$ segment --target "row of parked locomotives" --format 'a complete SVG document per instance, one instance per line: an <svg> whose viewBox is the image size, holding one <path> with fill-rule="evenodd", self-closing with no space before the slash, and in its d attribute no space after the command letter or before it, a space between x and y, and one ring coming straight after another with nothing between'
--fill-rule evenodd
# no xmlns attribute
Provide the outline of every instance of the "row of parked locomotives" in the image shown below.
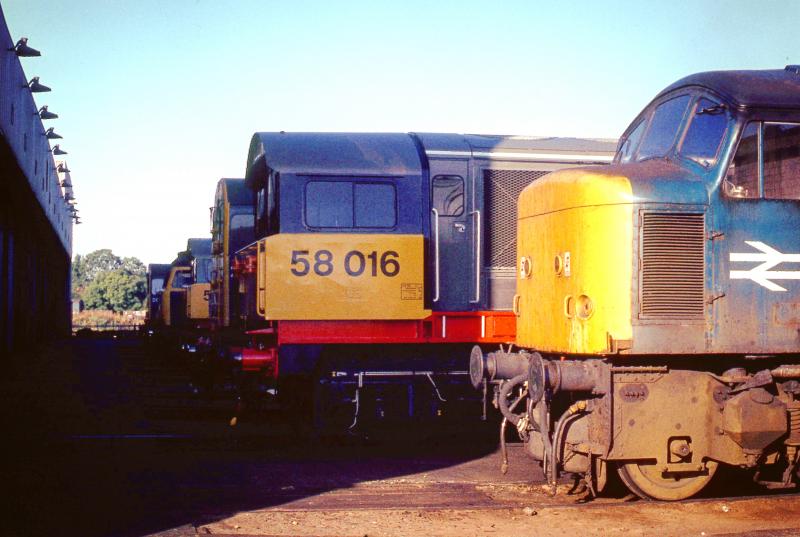
<svg viewBox="0 0 800 537"><path fill-rule="evenodd" d="M790 66L784 70L699 73L680 80L657 95L623 134L612 166L559 171L532 183L520 195L517 226L516 352L472 350L471 375L476 388L494 383L505 426L514 426L534 459L541 461L553 486L560 471L582 475L594 491L602 490L610 472L616 471L628 488L639 496L668 500L684 499L702 490L722 464L751 469L755 480L770 488L791 488L797 475L800 440L800 232L800 67Z"/></svg>
<svg viewBox="0 0 800 537"><path fill-rule="evenodd" d="M171 264L148 264L147 287L148 291L146 321L146 326L152 331L158 331L160 336L168 336L169 341L187 345L194 342L197 335L208 331L211 325L209 317L209 300L212 272L211 239L203 238L192 238L187 241L186 249L180 252Z"/></svg>
<svg viewBox="0 0 800 537"><path fill-rule="evenodd" d="M475 343L493 347L515 341L515 317L512 311L515 284L516 234L513 217L521 189L550 172L582 164L607 164L613 156L615 142L568 138L526 138L440 134L257 133L252 140L244 179L221 179L212 210L212 271L209 297L210 331L196 338L210 344L210 352L243 372L249 401L268 390L284 406L295 409L316 429L348 430L366 421L404 419L424 420L448 414L480 417L480 400L468 385L469 350Z"/></svg>

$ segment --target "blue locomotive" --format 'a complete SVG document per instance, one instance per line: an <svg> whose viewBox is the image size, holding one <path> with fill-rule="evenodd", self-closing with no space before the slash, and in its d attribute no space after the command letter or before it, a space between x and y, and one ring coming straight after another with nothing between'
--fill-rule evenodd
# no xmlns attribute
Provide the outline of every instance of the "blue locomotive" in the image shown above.
<svg viewBox="0 0 800 537"><path fill-rule="evenodd" d="M778 70L699 73L678 81L657 95L624 132L612 166L566 170L549 175L526 188L519 199L517 265L517 345L525 350L514 353L473 351L471 365L473 383L480 387L485 379L499 383L504 425L514 424L532 456L544 464L552 484L561 470L581 475L595 492L604 488L609 468L616 469L625 484L639 496L670 500L687 498L705 487L721 463L753 469L755 480L771 488L792 488L800 460L800 230L800 66Z"/></svg>

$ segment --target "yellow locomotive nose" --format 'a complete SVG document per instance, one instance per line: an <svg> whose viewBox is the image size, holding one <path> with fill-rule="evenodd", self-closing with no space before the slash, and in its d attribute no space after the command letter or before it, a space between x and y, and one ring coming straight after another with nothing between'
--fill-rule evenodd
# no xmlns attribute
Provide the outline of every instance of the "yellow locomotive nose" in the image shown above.
<svg viewBox="0 0 800 537"><path fill-rule="evenodd" d="M599 354L613 352L620 343L632 338L631 314L633 231L633 196L629 179L601 169L573 169L553 173L529 185L520 196L518 212L518 254L527 270L518 272L517 287L517 341L520 346L556 353Z"/></svg>

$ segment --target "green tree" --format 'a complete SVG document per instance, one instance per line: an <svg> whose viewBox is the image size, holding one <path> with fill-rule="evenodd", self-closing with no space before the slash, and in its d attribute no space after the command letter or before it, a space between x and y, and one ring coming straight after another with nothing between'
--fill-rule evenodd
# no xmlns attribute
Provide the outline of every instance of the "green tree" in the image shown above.
<svg viewBox="0 0 800 537"><path fill-rule="evenodd" d="M132 275L142 276L146 276L147 268L138 258L134 257L125 257L127 258L122 258L120 268L128 273Z"/></svg>
<svg viewBox="0 0 800 537"><path fill-rule="evenodd" d="M109 249L100 249L84 256L76 255L72 268L73 297L82 299L87 309L122 311L142 308L146 297L146 267L140 260L134 257L119 258Z"/></svg>
<svg viewBox="0 0 800 537"><path fill-rule="evenodd" d="M111 310L117 312L140 309L143 307L143 302L146 296L146 284L143 276L132 274L123 269L101 272L87 287L84 296L84 301L87 309L94 309Z"/></svg>
<svg viewBox="0 0 800 537"><path fill-rule="evenodd" d="M86 255L83 261L83 269L84 283L87 284L92 281L101 273L115 270L122 266L122 259L113 254L112 250L108 249L100 249Z"/></svg>
<svg viewBox="0 0 800 537"><path fill-rule="evenodd" d="M81 293L81 288L84 283L84 259L80 254L77 254L72 262L71 272L72 294L72 300L82 298Z"/></svg>

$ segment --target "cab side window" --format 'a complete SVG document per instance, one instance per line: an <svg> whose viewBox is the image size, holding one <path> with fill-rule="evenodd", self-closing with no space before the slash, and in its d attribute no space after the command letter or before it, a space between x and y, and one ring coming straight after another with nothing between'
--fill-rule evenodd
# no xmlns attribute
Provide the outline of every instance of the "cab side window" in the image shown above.
<svg viewBox="0 0 800 537"><path fill-rule="evenodd" d="M750 122L745 129L733 160L727 172L724 184L724 191L727 196L737 198L756 198L792 200L800 200L800 124L764 122Z"/></svg>
<svg viewBox="0 0 800 537"><path fill-rule="evenodd" d="M784 123L764 123L763 128L763 173L764 197L770 199L800 199L800 125Z"/></svg>
<svg viewBox="0 0 800 537"><path fill-rule="evenodd" d="M451 175L438 175L433 178L432 185L432 207L438 211L439 216L461 216L464 211L464 181L462 177Z"/></svg>
<svg viewBox="0 0 800 537"><path fill-rule="evenodd" d="M353 188L351 182L326 182L316 181L307 183L306 192L306 222L310 227L353 228Z"/></svg>
<svg viewBox="0 0 800 537"><path fill-rule="evenodd" d="M392 228L397 225L397 197L395 187L392 183L337 181L311 181L306 185L305 202L305 221L308 226L314 228L352 229L375 228Z"/></svg>
<svg viewBox="0 0 800 537"><path fill-rule="evenodd" d="M724 183L724 191L727 196L737 198L760 198L759 179L759 137L760 123L751 122L745 128L732 162L727 171Z"/></svg>

